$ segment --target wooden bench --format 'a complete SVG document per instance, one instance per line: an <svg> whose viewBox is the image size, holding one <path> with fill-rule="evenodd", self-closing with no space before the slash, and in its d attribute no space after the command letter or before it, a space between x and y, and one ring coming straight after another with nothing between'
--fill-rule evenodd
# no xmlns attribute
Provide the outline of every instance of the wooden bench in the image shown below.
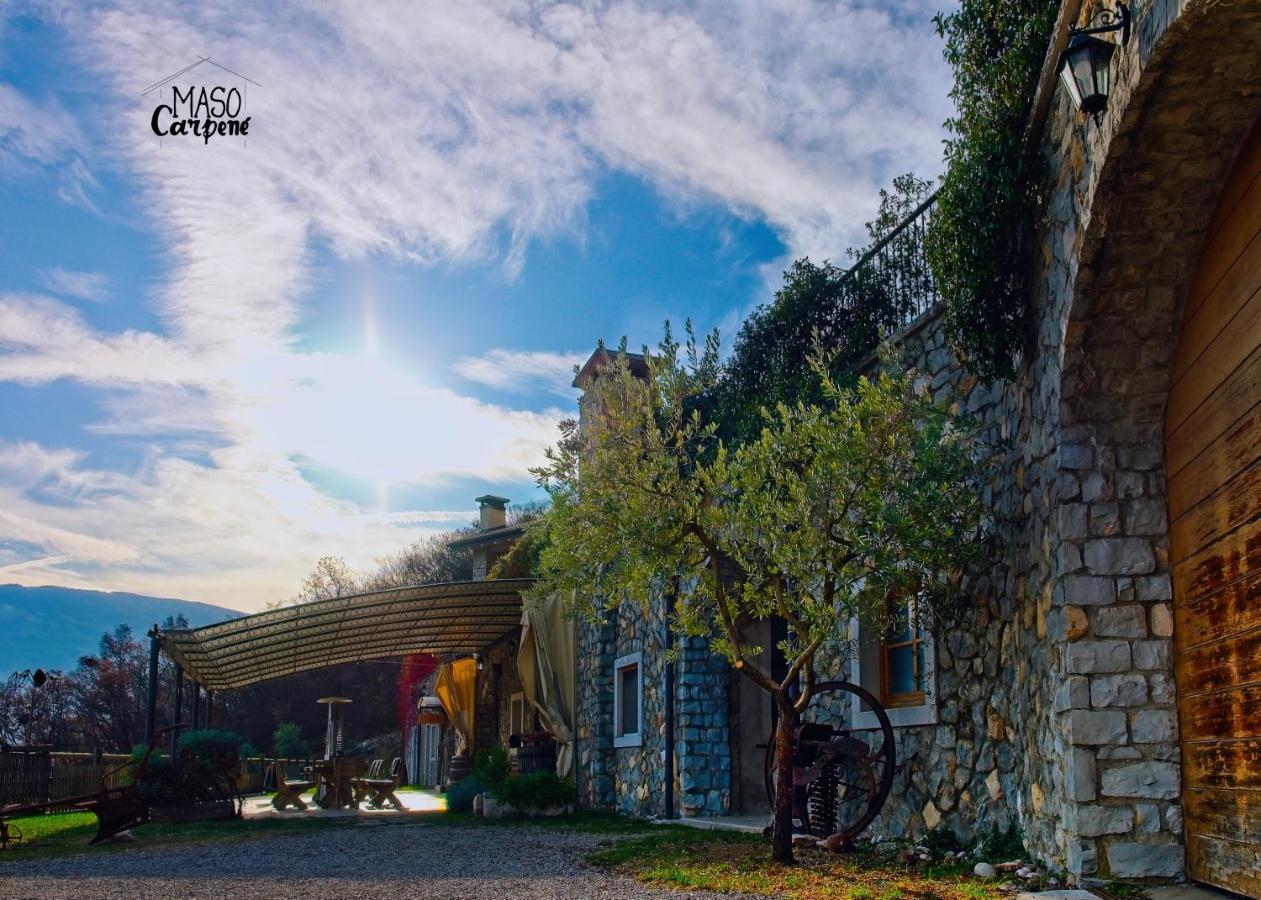
<svg viewBox="0 0 1261 900"><path fill-rule="evenodd" d="M286 777L284 765L285 761L277 759L273 764L273 769L277 792L272 801L272 805L276 810L280 811L291 805L300 810L304 810L308 808L300 795L305 792L311 790L315 787L314 782L304 781L291 781Z"/></svg>
<svg viewBox="0 0 1261 900"><path fill-rule="evenodd" d="M367 797L369 808L380 809L387 803L400 813L406 809L397 796L396 792L401 784L405 771L400 758L394 758L391 765L389 777L379 777L383 764L383 760L374 761L375 765L369 769L368 777L352 779L352 785L355 793L353 805L357 808ZM378 777L371 777L375 771Z"/></svg>

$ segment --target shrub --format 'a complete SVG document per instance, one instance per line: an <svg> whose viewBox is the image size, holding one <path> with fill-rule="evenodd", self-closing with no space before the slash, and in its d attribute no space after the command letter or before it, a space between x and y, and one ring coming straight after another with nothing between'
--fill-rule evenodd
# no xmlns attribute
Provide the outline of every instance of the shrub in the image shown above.
<svg viewBox="0 0 1261 900"><path fill-rule="evenodd" d="M282 758L302 758L310 755L310 743L305 739L300 725L294 722L284 722L276 729L273 735L273 750L276 756Z"/></svg>
<svg viewBox="0 0 1261 900"><path fill-rule="evenodd" d="M235 772L240 763L242 746L245 742L241 736L231 731L211 729L186 732L180 739L178 745L178 753L181 763L196 765L213 772Z"/></svg>
<svg viewBox="0 0 1261 900"><path fill-rule="evenodd" d="M1005 832L996 827L985 833L981 837L978 845L982 859L987 861L1000 862L1024 858L1025 852L1022 832L1012 823Z"/></svg>
<svg viewBox="0 0 1261 900"><path fill-rule="evenodd" d="M524 811L548 809L554 807L574 804L577 800L576 786L569 780L560 778L554 772L536 772L525 775L508 778L492 792L495 799Z"/></svg>
<svg viewBox="0 0 1261 900"><path fill-rule="evenodd" d="M964 849L957 836L951 829L943 825L928 832L921 843L930 853L935 858L939 858L948 852L953 852Z"/></svg>
<svg viewBox="0 0 1261 900"><path fill-rule="evenodd" d="M185 733L179 742L177 755L175 759L151 756L145 772L137 781L138 792L151 804L159 806L190 805L199 802L228 799L235 795L235 781L240 765L243 738L233 732L220 730L202 730ZM133 760L136 765L143 755L144 747L133 749Z"/></svg>
<svg viewBox="0 0 1261 900"><path fill-rule="evenodd" d="M511 760L507 750L501 746L496 746L490 749L479 752L475 758L472 774L486 789L494 791L507 780L511 772Z"/></svg>
<svg viewBox="0 0 1261 900"><path fill-rule="evenodd" d="M462 780L450 786L446 796L447 802L447 811L452 812L467 812L472 810L473 800L476 795L483 793L486 789L475 775L469 775Z"/></svg>

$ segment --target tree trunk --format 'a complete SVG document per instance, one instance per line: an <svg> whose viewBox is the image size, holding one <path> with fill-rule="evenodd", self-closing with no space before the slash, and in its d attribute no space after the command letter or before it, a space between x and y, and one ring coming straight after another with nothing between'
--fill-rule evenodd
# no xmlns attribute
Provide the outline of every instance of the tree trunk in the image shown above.
<svg viewBox="0 0 1261 900"><path fill-rule="evenodd" d="M772 836L772 856L774 861L787 865L793 864L793 790L792 765L794 734L798 721L798 713L790 706L779 705L779 716L775 737L776 749L775 797Z"/></svg>

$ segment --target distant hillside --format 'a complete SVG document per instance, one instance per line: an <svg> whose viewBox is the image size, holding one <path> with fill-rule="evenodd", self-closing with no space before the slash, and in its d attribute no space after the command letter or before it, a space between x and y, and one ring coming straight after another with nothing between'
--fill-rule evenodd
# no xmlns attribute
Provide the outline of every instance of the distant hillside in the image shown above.
<svg viewBox="0 0 1261 900"><path fill-rule="evenodd" d="M57 587L27 587L8 583L0 586L0 680L17 670L36 668L69 670L74 668L79 656L97 653L101 635L121 624L129 624L137 636L142 636L153 624L162 622L169 616L183 615L194 628L242 615L236 611L204 603L123 593L80 590Z"/></svg>

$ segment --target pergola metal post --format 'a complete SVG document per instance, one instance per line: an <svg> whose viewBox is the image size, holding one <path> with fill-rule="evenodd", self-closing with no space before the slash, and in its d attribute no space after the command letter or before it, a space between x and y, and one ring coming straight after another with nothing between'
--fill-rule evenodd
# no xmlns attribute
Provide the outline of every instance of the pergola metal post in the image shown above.
<svg viewBox="0 0 1261 900"><path fill-rule="evenodd" d="M207 689L206 694L206 709L205 726L208 730L214 726L212 721L214 701L214 691Z"/></svg>
<svg viewBox="0 0 1261 900"><path fill-rule="evenodd" d="M191 684L192 691L191 702L191 723L190 730L197 730L200 726L201 686L195 680Z"/></svg>
<svg viewBox="0 0 1261 900"><path fill-rule="evenodd" d="M150 650L148 674L147 699L145 725L145 740L146 744L152 740L156 729L156 710L158 686L158 670L160 647L158 626L155 624L148 634L150 641Z"/></svg>
<svg viewBox="0 0 1261 900"><path fill-rule="evenodd" d="M176 662L175 666L173 715L171 724L175 726L171 733L171 756L175 755L182 724L183 676L183 666Z"/></svg>

